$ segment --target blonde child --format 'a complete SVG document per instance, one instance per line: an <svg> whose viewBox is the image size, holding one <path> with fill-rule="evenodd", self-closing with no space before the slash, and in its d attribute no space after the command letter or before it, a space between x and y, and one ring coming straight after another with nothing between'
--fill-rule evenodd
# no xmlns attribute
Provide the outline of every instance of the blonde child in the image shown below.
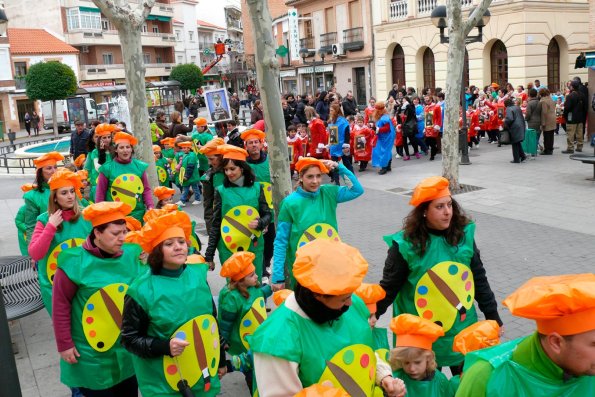
<svg viewBox="0 0 595 397"><path fill-rule="evenodd" d="M155 188L154 187L153 192L154 196L156 197L158 201L155 208L157 209L161 209L167 204L173 204L173 197L175 193L175 190L164 186L159 186Z"/></svg>
<svg viewBox="0 0 595 397"><path fill-rule="evenodd" d="M223 263L220 275L229 279L229 283L221 290L219 297L219 311L218 316L220 335L228 345L227 351L232 356L232 366L234 370L239 370L244 374L247 385L252 393L253 377L252 361L246 353L249 349L248 339L267 317L265 302L267 298L271 296L272 290L270 285L260 286L253 262L256 255L248 250L235 253Z"/></svg>
<svg viewBox="0 0 595 397"><path fill-rule="evenodd" d="M390 328L396 334L396 342L395 347L390 354L390 363L393 370L393 377L402 379L405 383L408 395L419 397L450 397L454 396L446 376L438 370L432 345L439 337L444 335L443 328L430 321L410 314L401 314L391 320Z"/></svg>

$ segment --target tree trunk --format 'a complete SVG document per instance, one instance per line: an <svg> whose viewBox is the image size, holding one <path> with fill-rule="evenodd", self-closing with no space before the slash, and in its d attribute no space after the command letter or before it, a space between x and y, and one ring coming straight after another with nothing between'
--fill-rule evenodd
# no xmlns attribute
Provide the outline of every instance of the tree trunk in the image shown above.
<svg viewBox="0 0 595 397"><path fill-rule="evenodd" d="M58 138L59 134L57 119L56 100L52 100L52 111L53 123L53 127L54 137Z"/></svg>
<svg viewBox="0 0 595 397"><path fill-rule="evenodd" d="M131 124L130 129L138 140L138 144L135 149L135 156L148 164L147 173L150 185L154 187L159 185L152 147L152 142L149 125L149 116L146 104L145 75L145 68L143 60L141 38L141 28L156 0L142 0L134 10L126 0L92 0L95 4L117 29L120 40L125 71L127 98Z"/></svg>
<svg viewBox="0 0 595 397"><path fill-rule="evenodd" d="M285 126L278 83L279 79L279 66L275 52L275 46L271 30L272 22L267 2L263 0L247 0L253 29L256 52L256 71L264 109L264 114L267 130L268 151L270 158L271 176L273 192L273 203L277 214L279 213L280 203L292 190Z"/></svg>
<svg viewBox="0 0 595 397"><path fill-rule="evenodd" d="M482 0L467 21L463 22L461 6L461 2L457 0L446 0L449 42L447 60L447 70L445 92L445 111L443 123L444 129L442 141L442 175L449 180L451 189L456 191L459 187L459 111L462 105L462 112L466 111L464 103L460 104L465 54L465 40L469 33L477 24L493 0Z"/></svg>

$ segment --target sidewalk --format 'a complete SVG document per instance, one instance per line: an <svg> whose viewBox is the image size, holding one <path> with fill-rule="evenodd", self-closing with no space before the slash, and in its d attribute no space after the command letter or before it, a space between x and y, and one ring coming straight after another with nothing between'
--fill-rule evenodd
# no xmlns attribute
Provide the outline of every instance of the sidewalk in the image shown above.
<svg viewBox="0 0 595 397"><path fill-rule="evenodd" d="M472 165L461 166L461 183L477 186L483 189L454 196L477 224L476 241L493 290L499 302L526 280L537 275L592 272L595 255L593 244L595 233L595 203L592 199L595 187L595 183L584 179L592 176L593 169L560 153L560 147L565 148L565 134L555 137L556 149L553 156L541 156L522 164L508 163L512 158L510 146L498 148L483 141L479 148L470 152ZM381 278L387 247L381 237L398 231L404 218L410 210L408 193L423 177L441 174L440 156L432 163L425 157L405 162L401 159L393 159L392 172L381 177L373 169L357 174L365 189L365 194L356 200L338 206L339 231L343 240L359 248L370 264L366 282L378 282ZM10 329L20 352L16 356L23 395L39 397L69 397L67 389L60 384L58 360L49 317L44 310L13 323ZM22 183L31 182L31 177L7 178L0 176L4 187L0 191L0 224L4 226L0 232L0 251L5 255L18 255L18 246L13 218L22 202L19 188ZM525 335L535 330L531 322L512 317L501 305L499 310L505 325L505 341ZM248 396L242 375L233 374L224 378L221 396ZM218 293L224 281L214 272L209 274L209 283L214 295ZM202 206L187 206L185 210L202 226ZM391 317L387 314L380 318L379 326L386 326ZM204 246L208 237L200 235ZM585 152L592 151L591 147L585 145Z"/></svg>

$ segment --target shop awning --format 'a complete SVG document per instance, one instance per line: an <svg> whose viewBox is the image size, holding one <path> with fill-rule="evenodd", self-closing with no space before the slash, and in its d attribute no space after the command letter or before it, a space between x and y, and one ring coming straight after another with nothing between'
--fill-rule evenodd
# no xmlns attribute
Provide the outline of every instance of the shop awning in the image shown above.
<svg viewBox="0 0 595 397"><path fill-rule="evenodd" d="M99 13L101 12L98 8L88 7L80 6L79 9L80 11L91 12Z"/></svg>
<svg viewBox="0 0 595 397"><path fill-rule="evenodd" d="M89 94L94 93L107 92L126 91L126 85L111 85L109 86L87 87L82 87L77 89L76 93L79 94Z"/></svg>
<svg viewBox="0 0 595 397"><path fill-rule="evenodd" d="M146 88L156 88L165 87L180 86L179 82L175 80L168 80L166 81L150 82L146 84Z"/></svg>
<svg viewBox="0 0 595 397"><path fill-rule="evenodd" d="M586 56L586 67L595 67L595 51L591 52L587 52L585 56Z"/></svg>
<svg viewBox="0 0 595 397"><path fill-rule="evenodd" d="M171 19L171 17L162 16L150 15L147 18L147 20L154 20L164 22L169 22Z"/></svg>

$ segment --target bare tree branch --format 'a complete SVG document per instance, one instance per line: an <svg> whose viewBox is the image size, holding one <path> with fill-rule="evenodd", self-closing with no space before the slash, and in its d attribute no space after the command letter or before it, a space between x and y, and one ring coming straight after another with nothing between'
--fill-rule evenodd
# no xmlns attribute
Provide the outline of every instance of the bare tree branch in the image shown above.
<svg viewBox="0 0 595 397"><path fill-rule="evenodd" d="M491 4L492 0L481 0L480 4L475 8L473 12L470 16L468 20L463 24L463 36L466 37L477 24L483 16L485 12Z"/></svg>

